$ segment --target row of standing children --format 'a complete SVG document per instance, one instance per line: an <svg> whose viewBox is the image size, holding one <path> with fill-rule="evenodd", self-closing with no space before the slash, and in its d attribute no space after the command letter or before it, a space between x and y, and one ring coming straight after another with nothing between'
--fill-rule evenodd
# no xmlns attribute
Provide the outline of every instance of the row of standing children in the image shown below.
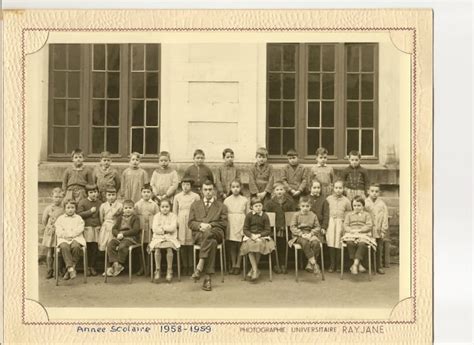
<svg viewBox="0 0 474 345"><path fill-rule="evenodd" d="M186 170L181 192L174 196L179 184L178 173L169 167L170 157L168 152L161 152L159 156L159 166L153 173L151 181L151 191L142 189L148 181L147 172L139 167L140 157L138 153L131 153L130 166L123 172L121 180L115 169L111 168L110 152L102 152L100 165L91 172L83 164L83 155L81 150L77 149L72 152L73 166L65 170L62 189L66 191L66 199L71 198L77 200L86 199L85 185L89 183L97 184L101 201L106 200L108 204L100 218L102 227L112 227L113 219L121 213L119 204L113 196L107 200L107 189L120 190L123 197L136 202L135 209L138 215L148 216L158 212L158 206L150 200L152 191L158 201L166 198L173 201L173 211L178 214L179 242L184 245L192 245L192 238L187 227L187 217L191 203L199 198L199 188L205 180L215 181L211 171L204 163L205 156L203 150L196 150L194 154L194 164ZM317 163L308 173L299 163L297 153L291 149L288 153L289 164L283 169L283 181L274 183L273 167L267 163L268 152L263 148L259 148L256 153L256 162L249 172L249 187L251 196L264 200L264 209L268 212L276 212L277 244L279 256L277 262L283 262L284 234L284 212L297 210L295 201L310 188L310 199L317 195L313 191L314 181L318 181L321 191L316 200L311 200L322 224L321 232L326 234L330 255L330 272L336 268L336 250L340 245L341 228L345 213L351 210L348 198L342 198L343 185L335 182L333 167L327 166L327 150L320 148L316 151ZM242 233L242 216L249 210L248 201L240 193L239 173L233 164L234 152L230 149L225 149L223 153L224 164L217 169L216 180L218 196L222 199L231 194L224 202L229 209L232 220L227 236L230 243L233 272L237 274L240 269L240 258L238 254L238 243ZM344 191L350 197L364 194L368 184L367 171L360 166L360 154L352 151L349 156L350 165L343 172L342 177L346 187ZM44 213L51 214L50 220L42 219L51 233L51 226L60 210L56 200ZM93 208L97 210L98 206L87 203L77 211L86 218ZM183 263L185 268L191 268L191 251L183 251ZM286 267L277 264L274 269L276 273L286 272ZM94 244L91 248L91 270L94 266ZM51 255L48 255L48 276L51 275ZM149 243L148 231L145 231L144 243ZM100 250L104 249L104 241L98 241ZM382 239L383 233L377 229L376 234ZM329 207L325 206L324 200L327 194ZM331 211L329 217L325 217L327 208ZM89 225L97 230L98 225L94 223ZM53 194L53 201L58 193L57 189ZM386 226L386 221L379 222L381 226ZM384 203L380 199L376 199L379 205ZM332 195L333 184L336 192ZM374 208L383 208L384 204ZM140 269L139 276L144 271ZM274 196L270 197L273 190Z"/></svg>

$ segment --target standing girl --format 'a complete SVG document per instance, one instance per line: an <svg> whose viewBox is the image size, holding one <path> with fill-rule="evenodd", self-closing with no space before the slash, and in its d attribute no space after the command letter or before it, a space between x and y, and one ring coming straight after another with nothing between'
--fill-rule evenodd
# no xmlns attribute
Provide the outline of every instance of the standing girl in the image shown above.
<svg viewBox="0 0 474 345"><path fill-rule="evenodd" d="M112 230L119 215L121 215L123 207L121 203L117 201L117 194L115 189L111 188L106 190L106 201L100 206L99 213L101 228L99 232L98 245L98 249L101 251L105 251L108 241L113 238Z"/></svg>
<svg viewBox="0 0 474 345"><path fill-rule="evenodd" d="M232 267L230 274L238 275L240 272L241 256L239 256L239 248L242 241L243 233L243 227L246 215L249 211L249 203L248 199L241 195L241 182L235 179L230 185L230 187L232 194L223 201L228 210L228 223L226 237L229 244Z"/></svg>
<svg viewBox="0 0 474 345"><path fill-rule="evenodd" d="M327 198L330 216L326 236L327 245L329 250L330 264L328 272L330 273L334 272L335 268L339 271L339 265L336 264L340 259L340 254L339 250L341 247L341 243L340 243L343 230L343 224L346 213L351 211L351 205L349 199L343 195L344 185L342 181L339 180L334 183L334 193Z"/></svg>
<svg viewBox="0 0 474 345"><path fill-rule="evenodd" d="M160 200L166 198L172 200L175 193L178 187L179 181L177 171L169 167L170 160L170 156L169 152L165 151L160 151L158 159L159 167L154 170L150 183L153 190L154 195Z"/></svg>
<svg viewBox="0 0 474 345"><path fill-rule="evenodd" d="M315 179L319 181L321 185L322 193L326 197L332 194L333 184L335 178L334 171L332 167L326 165L328 152L326 148L321 147L316 150L316 166L312 167L309 175L308 185Z"/></svg>
<svg viewBox="0 0 474 345"><path fill-rule="evenodd" d="M125 200L131 200L135 203L140 200L141 196L141 190L143 186L149 182L148 174L145 170L139 167L141 156L138 152L132 152L130 158L129 167L124 170L122 174L121 185L121 193Z"/></svg>
<svg viewBox="0 0 474 345"><path fill-rule="evenodd" d="M42 245L46 247L47 251L46 261L47 265L47 270L46 279L49 279L53 277L53 272L54 250L56 243L55 227L54 225L57 218L64 213L64 209L61 205L63 198L63 193L61 188L54 188L52 192L52 196L53 202L45 208L42 218L42 225L45 227L43 236Z"/></svg>
<svg viewBox="0 0 474 345"><path fill-rule="evenodd" d="M150 249L155 249L155 259L156 267L154 275L154 281L157 283L160 277L161 257L161 249L166 249L167 270L166 281L171 282L173 275L173 271L172 267L173 261L173 249L176 250L180 247L180 243L177 237L177 218L175 214L171 212L171 202L167 199L162 199L160 205L160 213L158 213L154 216L152 228L153 232L153 236L149 246Z"/></svg>
<svg viewBox="0 0 474 345"><path fill-rule="evenodd" d="M193 243L192 232L189 228L188 224L190 208L192 203L200 199L199 195L191 191L193 181L190 177L186 177L182 179L181 184L182 191L175 196L173 203L173 212L177 214L178 228L178 239L183 247L180 252L182 260L183 274L188 274L188 271L192 273L193 267L192 247Z"/></svg>

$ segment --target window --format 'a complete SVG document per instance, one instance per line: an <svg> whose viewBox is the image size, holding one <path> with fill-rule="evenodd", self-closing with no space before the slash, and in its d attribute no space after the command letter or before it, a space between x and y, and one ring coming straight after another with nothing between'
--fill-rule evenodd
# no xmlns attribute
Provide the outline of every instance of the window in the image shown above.
<svg viewBox="0 0 474 345"><path fill-rule="evenodd" d="M81 147L87 157L96 157L103 151L108 150L116 157L126 157L134 150L148 156L155 156L159 153L160 117L160 44L51 44L50 48L49 93L49 157L60 158L69 157L71 151L77 147Z"/></svg>
<svg viewBox="0 0 474 345"><path fill-rule="evenodd" d="M313 159L317 148L321 146L327 149L331 160L342 160L350 150L360 150L363 158L377 160L377 44L367 43L360 44L328 43L279 43L267 45L267 146L271 157L277 159L284 156L289 149L297 149L303 158Z"/></svg>

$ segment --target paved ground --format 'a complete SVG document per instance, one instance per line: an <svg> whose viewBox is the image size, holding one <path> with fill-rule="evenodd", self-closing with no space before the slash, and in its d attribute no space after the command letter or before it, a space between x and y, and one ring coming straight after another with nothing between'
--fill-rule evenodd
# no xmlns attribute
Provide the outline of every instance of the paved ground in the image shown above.
<svg viewBox="0 0 474 345"><path fill-rule="evenodd" d="M256 284L241 280L241 276L226 275L224 284L220 280L220 275L216 275L213 280L213 292L202 291L200 282L195 284L188 276L183 276L180 283L176 279L170 284L163 282L153 285L148 278L133 276L133 283L128 285L128 273L112 279L105 285L102 276L89 277L87 284L83 283L81 272L74 281L60 281L60 286L56 287L54 279L45 280L45 265L39 265L39 292L40 300L45 306L56 307L207 307L331 307L371 307L375 308L391 307L398 302L399 280L399 266L393 265L387 269L385 275L374 275L372 281L368 281L368 273L353 276L349 273L344 275L344 280L340 280L338 273L326 274L326 281L317 280L311 273L300 271L300 282L296 283L293 269L286 275L273 275L273 282L268 282L268 271L263 269L260 279Z"/></svg>

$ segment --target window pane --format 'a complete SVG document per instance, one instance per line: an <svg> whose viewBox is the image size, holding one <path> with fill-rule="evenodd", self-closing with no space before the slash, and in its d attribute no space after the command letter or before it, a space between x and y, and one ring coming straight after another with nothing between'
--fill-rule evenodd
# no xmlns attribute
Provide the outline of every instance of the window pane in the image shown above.
<svg viewBox="0 0 474 345"><path fill-rule="evenodd" d="M348 45L346 46L347 56L347 70L350 72L358 72L359 70L359 47L355 46Z"/></svg>
<svg viewBox="0 0 474 345"><path fill-rule="evenodd" d="M92 105L92 125L97 126L103 126L105 123L105 101L103 100L93 100Z"/></svg>
<svg viewBox="0 0 474 345"><path fill-rule="evenodd" d="M59 127L55 127L54 129L53 127L53 153L66 153L65 146L65 144L66 128Z"/></svg>
<svg viewBox="0 0 474 345"><path fill-rule="evenodd" d="M286 127L294 127L295 125L295 102L283 102L283 126Z"/></svg>
<svg viewBox="0 0 474 345"><path fill-rule="evenodd" d="M372 156L374 152L373 147L374 149L373 140L373 130L362 130L361 145L361 154L364 155Z"/></svg>
<svg viewBox="0 0 474 345"><path fill-rule="evenodd" d="M149 71L155 71L159 70L159 49L157 44L147 44L146 47L146 69Z"/></svg>
<svg viewBox="0 0 474 345"><path fill-rule="evenodd" d="M119 70L120 68L120 45L116 44L108 44L107 47L107 70Z"/></svg>
<svg viewBox="0 0 474 345"><path fill-rule="evenodd" d="M350 99L359 99L359 75L357 74L347 74L346 76L347 98Z"/></svg>
<svg viewBox="0 0 474 345"><path fill-rule="evenodd" d="M365 74L361 75L361 83L362 99L373 99L374 90L373 79L373 74Z"/></svg>
<svg viewBox="0 0 474 345"><path fill-rule="evenodd" d="M133 100L132 103L132 126L143 126L144 124L144 101L140 100Z"/></svg>
<svg viewBox="0 0 474 345"><path fill-rule="evenodd" d="M158 101L147 101L146 104L146 125L149 126L158 126Z"/></svg>
<svg viewBox="0 0 474 345"><path fill-rule="evenodd" d="M324 73L326 74L322 74L322 98L325 99L334 99L334 74L328 74Z"/></svg>
<svg viewBox="0 0 474 345"><path fill-rule="evenodd" d="M132 97L135 98L144 98L144 73L137 72L133 72L135 73L132 73Z"/></svg>
<svg viewBox="0 0 474 345"><path fill-rule="evenodd" d="M295 71L296 69L296 47L293 45L285 45L283 49L283 62L284 70L287 71Z"/></svg>
<svg viewBox="0 0 474 345"><path fill-rule="evenodd" d="M308 47L308 70L311 71L320 71L320 46L318 45L312 45Z"/></svg>
<svg viewBox="0 0 474 345"><path fill-rule="evenodd" d="M96 98L105 98L105 73L101 72L93 72L92 76L93 84L93 97Z"/></svg>
<svg viewBox="0 0 474 345"><path fill-rule="evenodd" d="M311 74L308 74L308 98L311 99L320 99L320 74L313 73L309 73Z"/></svg>
<svg viewBox="0 0 474 345"><path fill-rule="evenodd" d="M334 153L334 130L332 129L323 129L321 135L322 133L321 142L321 146L327 149L329 155L333 155Z"/></svg>
<svg viewBox="0 0 474 345"><path fill-rule="evenodd" d="M149 98L158 98L158 73L146 73L146 79L147 77L146 84L146 97Z"/></svg>
<svg viewBox="0 0 474 345"><path fill-rule="evenodd" d="M67 152L72 152L75 148L80 147L80 136L79 138L80 128L78 127L69 127L67 131Z"/></svg>
<svg viewBox="0 0 474 345"><path fill-rule="evenodd" d="M270 101L269 103L268 124L269 127L280 127L281 125L281 102L279 101Z"/></svg>
<svg viewBox="0 0 474 345"><path fill-rule="evenodd" d="M68 47L68 60L69 58L68 65L68 69L71 70L80 70L80 65L81 55L80 50L81 52L81 46L78 44L69 44Z"/></svg>
<svg viewBox="0 0 474 345"><path fill-rule="evenodd" d="M268 136L269 135L268 141L269 145L268 149L270 155L275 155L282 154L281 149L281 130L279 129L271 129L270 128Z"/></svg>
<svg viewBox="0 0 474 345"><path fill-rule="evenodd" d="M322 102L322 127L334 127L334 102Z"/></svg>
<svg viewBox="0 0 474 345"><path fill-rule="evenodd" d="M359 131L357 130L347 130L347 149L346 153L348 154L351 150L359 150Z"/></svg>
<svg viewBox="0 0 474 345"><path fill-rule="evenodd" d="M359 103L357 102L347 102L347 127L359 127Z"/></svg>
<svg viewBox="0 0 474 345"><path fill-rule="evenodd" d="M118 153L119 139L119 128L107 128L106 149L108 151L112 153Z"/></svg>
<svg viewBox="0 0 474 345"><path fill-rule="evenodd" d="M283 98L286 99L295 99L295 75L293 74L284 74L283 77Z"/></svg>
<svg viewBox="0 0 474 345"><path fill-rule="evenodd" d="M374 46L370 45L366 45L361 47L362 51L362 65L361 67L362 71L374 71Z"/></svg>
<svg viewBox="0 0 474 345"><path fill-rule="evenodd" d="M271 71L280 71L281 69L281 57L282 47L278 45L279 46L273 45L268 45L267 56L268 70Z"/></svg>
<svg viewBox="0 0 474 345"><path fill-rule="evenodd" d="M107 103L107 125L110 126L118 126L119 124L119 101L117 100L108 100Z"/></svg>
<svg viewBox="0 0 474 345"><path fill-rule="evenodd" d="M79 72L68 72L68 97L75 98L79 98L80 96L80 77Z"/></svg>
<svg viewBox="0 0 474 345"><path fill-rule="evenodd" d="M54 44L53 47L53 66L55 70L63 70L67 68L66 59L66 49L67 44Z"/></svg>
<svg viewBox="0 0 474 345"><path fill-rule="evenodd" d="M361 105L361 127L373 127L374 125L373 107L373 103L371 102L362 102Z"/></svg>
<svg viewBox="0 0 474 345"><path fill-rule="evenodd" d="M323 62L322 67L323 71L334 71L335 67L335 49L334 45L323 45L322 48L322 58Z"/></svg>
<svg viewBox="0 0 474 345"><path fill-rule="evenodd" d="M104 128L92 128L92 152L95 153L99 153L103 151L104 151Z"/></svg>
<svg viewBox="0 0 474 345"><path fill-rule="evenodd" d="M145 153L148 154L157 154L158 152L158 138L159 140L158 132L158 128L146 128L145 131Z"/></svg>
<svg viewBox="0 0 474 345"><path fill-rule="evenodd" d="M319 136L320 130L318 129L308 129L307 132L307 154L311 155L315 153L317 148L320 146L319 141Z"/></svg>
<svg viewBox="0 0 474 345"><path fill-rule="evenodd" d="M283 132L283 149L282 154L286 154L287 151L291 149L295 149L295 130L293 129L284 129Z"/></svg>
<svg viewBox="0 0 474 345"><path fill-rule="evenodd" d="M131 150L132 152L136 152L143 153L143 129L141 128L133 128L132 131L132 145Z"/></svg>
<svg viewBox="0 0 474 345"><path fill-rule="evenodd" d="M307 126L310 127L320 127L320 103L318 102L308 102L308 122Z"/></svg>
<svg viewBox="0 0 474 345"><path fill-rule="evenodd" d="M66 76L67 72L61 72L55 71L53 75L53 96L56 97L66 97Z"/></svg>
<svg viewBox="0 0 474 345"><path fill-rule="evenodd" d="M65 125L66 123L66 119L65 121L66 115L66 100L56 99L55 99L53 103L53 124L56 125Z"/></svg>
<svg viewBox="0 0 474 345"><path fill-rule="evenodd" d="M144 70L144 45L142 44L132 44L132 70L140 70L138 71Z"/></svg>
<svg viewBox="0 0 474 345"><path fill-rule="evenodd" d="M68 110L68 124L69 126L78 125L80 124L80 104L79 100L68 100L68 106L67 104Z"/></svg>
<svg viewBox="0 0 474 345"><path fill-rule="evenodd" d="M94 44L93 47L93 69L96 70L105 70L105 45L103 44Z"/></svg>
<svg viewBox="0 0 474 345"><path fill-rule="evenodd" d="M108 98L119 98L120 88L120 76L118 72L108 72L107 95Z"/></svg>

